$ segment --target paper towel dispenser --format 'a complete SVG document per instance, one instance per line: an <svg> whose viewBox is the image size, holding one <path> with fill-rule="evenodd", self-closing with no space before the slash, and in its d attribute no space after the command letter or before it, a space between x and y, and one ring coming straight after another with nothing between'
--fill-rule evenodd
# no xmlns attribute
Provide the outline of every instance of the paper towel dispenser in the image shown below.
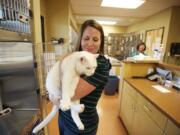
<svg viewBox="0 0 180 135"><path fill-rule="evenodd" d="M170 52L171 55L174 56L178 56L179 55L180 57L180 43L171 43Z"/></svg>

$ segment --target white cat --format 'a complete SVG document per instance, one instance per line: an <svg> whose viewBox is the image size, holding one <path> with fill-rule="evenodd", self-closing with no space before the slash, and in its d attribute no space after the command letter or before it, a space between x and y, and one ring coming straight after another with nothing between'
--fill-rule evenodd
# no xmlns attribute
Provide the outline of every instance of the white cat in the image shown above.
<svg viewBox="0 0 180 135"><path fill-rule="evenodd" d="M42 122L33 129L33 133L36 133L44 127L55 115L58 111L60 107L62 111L67 111L65 110L71 109L71 115L79 130L84 130L84 126L79 117L79 113L83 112L84 110L84 105L80 104L80 100L72 101L71 102L71 98L74 96L76 87L79 81L80 76L84 74L85 75L89 76L93 75L97 66L97 63L96 58L99 56L88 52L84 51L79 51L81 52L75 52L71 54L66 57L60 62L55 63L55 64L49 72L46 79L46 87L50 97L52 98L56 98L56 99L60 98L60 105L53 105L52 111L49 114Z"/></svg>

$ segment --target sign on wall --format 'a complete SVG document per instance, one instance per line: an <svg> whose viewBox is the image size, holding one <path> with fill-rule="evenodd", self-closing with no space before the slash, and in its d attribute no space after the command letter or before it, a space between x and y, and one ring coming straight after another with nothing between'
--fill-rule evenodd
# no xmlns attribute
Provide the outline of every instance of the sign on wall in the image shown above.
<svg viewBox="0 0 180 135"><path fill-rule="evenodd" d="M146 31L146 35L145 42L147 47L146 52L149 55L159 59L162 59L163 55L162 57L163 53L163 47L164 47L162 43L163 39L164 27L159 27L161 28Z"/></svg>

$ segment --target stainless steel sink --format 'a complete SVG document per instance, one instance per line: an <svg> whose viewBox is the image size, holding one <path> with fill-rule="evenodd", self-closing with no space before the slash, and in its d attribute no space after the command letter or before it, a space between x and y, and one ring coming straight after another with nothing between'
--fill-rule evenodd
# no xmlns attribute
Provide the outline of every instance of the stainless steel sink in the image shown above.
<svg viewBox="0 0 180 135"><path fill-rule="evenodd" d="M16 110L12 109L12 112L9 114L0 118L0 135L20 135L20 134L22 130L28 123L37 112L36 110Z"/></svg>

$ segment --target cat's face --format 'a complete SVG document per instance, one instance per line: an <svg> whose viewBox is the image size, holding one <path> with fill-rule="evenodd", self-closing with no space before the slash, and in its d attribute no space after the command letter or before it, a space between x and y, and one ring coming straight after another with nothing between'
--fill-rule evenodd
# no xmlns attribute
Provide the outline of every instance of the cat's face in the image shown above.
<svg viewBox="0 0 180 135"><path fill-rule="evenodd" d="M98 57L98 54L93 54L86 51L81 51L81 53L79 57L78 61L76 65L76 68L79 73L79 74L83 75L82 74L89 76L93 75L97 66L97 62L96 58Z"/></svg>

